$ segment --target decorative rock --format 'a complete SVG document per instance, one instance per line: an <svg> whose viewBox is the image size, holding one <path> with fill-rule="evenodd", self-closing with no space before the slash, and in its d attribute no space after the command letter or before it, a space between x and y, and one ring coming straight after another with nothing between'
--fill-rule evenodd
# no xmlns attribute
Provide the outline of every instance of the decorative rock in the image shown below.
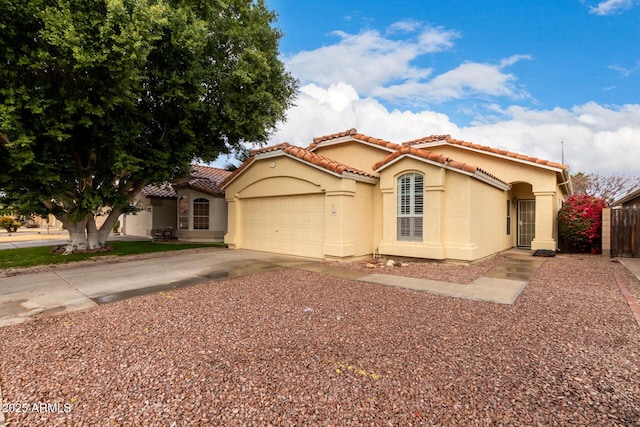
<svg viewBox="0 0 640 427"><path fill-rule="evenodd" d="M389 260L386 262L386 266L388 267L392 267L396 265L395 261L393 260Z"/></svg>
<svg viewBox="0 0 640 427"><path fill-rule="evenodd" d="M366 263L365 266L367 268L371 268L373 269L378 267L374 264L370 263Z"/></svg>

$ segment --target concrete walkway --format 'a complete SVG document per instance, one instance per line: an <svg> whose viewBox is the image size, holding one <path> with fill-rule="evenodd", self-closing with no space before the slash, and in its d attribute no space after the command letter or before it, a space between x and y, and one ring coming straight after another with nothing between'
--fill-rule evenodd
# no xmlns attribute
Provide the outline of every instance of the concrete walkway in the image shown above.
<svg viewBox="0 0 640 427"><path fill-rule="evenodd" d="M386 274L370 274L338 267L329 267L318 264L304 264L296 265L295 268L322 273L357 281L404 288L431 293L444 296L455 297L487 302L512 305L527 285L533 275L547 259L538 257L532 257L530 251L513 250L503 253L509 259L504 263L490 270L483 276L468 284L461 284Z"/></svg>
<svg viewBox="0 0 640 427"><path fill-rule="evenodd" d="M640 258L617 258L626 268L640 280Z"/></svg>

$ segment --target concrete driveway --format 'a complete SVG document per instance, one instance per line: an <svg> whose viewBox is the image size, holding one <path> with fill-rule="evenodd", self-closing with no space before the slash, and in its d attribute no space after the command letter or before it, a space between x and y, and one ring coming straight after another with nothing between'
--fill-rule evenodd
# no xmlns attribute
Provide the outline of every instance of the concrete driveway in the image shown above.
<svg viewBox="0 0 640 427"><path fill-rule="evenodd" d="M146 294L174 289L215 280L238 277L260 272L309 263L308 259L244 250L213 249L197 252L172 252L157 258L115 263L102 263L92 265L0 278L0 327L22 322L34 316L41 316L86 309L97 305Z"/></svg>

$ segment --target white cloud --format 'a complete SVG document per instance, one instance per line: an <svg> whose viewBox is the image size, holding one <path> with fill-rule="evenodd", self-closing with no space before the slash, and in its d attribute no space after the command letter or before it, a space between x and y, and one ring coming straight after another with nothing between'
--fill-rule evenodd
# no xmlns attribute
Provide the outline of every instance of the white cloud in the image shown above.
<svg viewBox="0 0 640 427"><path fill-rule="evenodd" d="M429 110L414 112L410 111L390 110L373 98L359 96L356 90L348 84L340 83L324 88L313 84L303 87L296 106L288 112L288 120L272 138L271 143L289 142L296 145L307 146L314 137L340 132L354 127L364 134L398 143L433 134L450 134L455 138L516 152L557 162L561 161L561 141L564 141L565 162L570 165L572 173L580 171L590 173L639 175L637 162L640 157L640 105L636 104L614 107L601 105L594 102L576 106L570 109L532 110L515 106L502 109L494 104L491 108L495 115L490 122L474 124L466 127L458 127L447 115Z"/></svg>
<svg viewBox="0 0 640 427"><path fill-rule="evenodd" d="M315 84L325 88L337 82L343 82L354 87L358 93L397 103L405 102L420 107L430 104L471 97L505 97L513 99L521 99L529 96L527 92L516 85L517 77L503 70L520 61L533 59L528 55L516 55L503 59L496 64L467 62L435 76L432 68L424 68L414 65L416 59L426 54L431 54L452 48L454 40L460 36L457 32L433 27L425 27L415 21L400 21L387 28L387 34L404 33L418 34L414 37L398 40L382 36L378 31L370 30L355 35L342 32L334 32L341 38L338 43L311 51L303 51L286 59L288 69L305 84Z"/></svg>
<svg viewBox="0 0 640 427"><path fill-rule="evenodd" d="M634 7L634 0L607 0L601 2L595 7L590 7L590 13L602 16L612 15L623 11L628 10Z"/></svg>
<svg viewBox="0 0 640 427"><path fill-rule="evenodd" d="M619 73L622 78L626 78L640 71L640 61L637 61L634 67L629 68L617 65L609 65L608 68L615 71Z"/></svg>
<svg viewBox="0 0 640 427"><path fill-rule="evenodd" d="M488 124L476 125L461 129L462 138L478 143L519 152L523 154L555 161L561 161L562 142L564 142L564 160L570 167L573 174L579 171L591 173L639 175L637 161L640 157L640 105L636 104L619 107L609 107L591 102L570 109L556 108L549 110L531 110L518 107L511 107L506 110L503 120Z"/></svg>
<svg viewBox="0 0 640 427"><path fill-rule="evenodd" d="M285 59L288 69L305 84L314 83L325 86L341 81L351 85L361 93L367 94L376 88L397 80L428 78L432 71L428 68L419 68L411 65L411 61L422 55L452 48L454 39L459 37L458 32L437 28L417 26L417 24L407 21L394 24L389 28L394 32L403 31L403 33L420 31L415 37L402 40L397 40L382 36L378 31L372 30L362 32L358 34L349 34L342 31L333 32L341 39L338 43L313 50L299 52Z"/></svg>
<svg viewBox="0 0 640 427"><path fill-rule="evenodd" d="M419 22L411 20L405 21L399 21L391 25L387 29L387 34L406 33L410 33L417 30L422 26Z"/></svg>
<svg viewBox="0 0 640 427"><path fill-rule="evenodd" d="M514 63L514 57L502 61L497 65L469 62L462 64L456 68L439 75L428 81L422 82L411 80L400 84L377 88L370 93L380 98L396 102L407 101L413 105L423 105L431 103L440 103L452 100L478 96L507 97L513 99L529 98L529 94L515 84L516 78L513 74L503 73L502 67ZM528 57L520 56L520 59Z"/></svg>
<svg viewBox="0 0 640 427"><path fill-rule="evenodd" d="M360 98L352 87L342 82L323 89L316 85L309 85L302 87L295 107L289 110L287 122L279 126L279 131L271 138L271 143L287 142L301 146L306 146L311 143L313 138L354 128L371 136L398 142L405 141L429 134L455 133L458 128L446 115L431 111L416 112L395 110L390 111L374 98ZM346 104L331 102L336 99L343 101L348 100Z"/></svg>

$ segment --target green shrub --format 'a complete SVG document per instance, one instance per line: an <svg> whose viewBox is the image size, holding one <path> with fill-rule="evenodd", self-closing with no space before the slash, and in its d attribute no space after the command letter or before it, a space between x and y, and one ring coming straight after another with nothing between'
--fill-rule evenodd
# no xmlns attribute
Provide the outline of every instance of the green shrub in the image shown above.
<svg viewBox="0 0 640 427"><path fill-rule="evenodd" d="M8 216L2 216L4 217L0 217L0 228L4 228L7 232L17 231L17 230L21 225L21 223L17 221L12 217Z"/></svg>

